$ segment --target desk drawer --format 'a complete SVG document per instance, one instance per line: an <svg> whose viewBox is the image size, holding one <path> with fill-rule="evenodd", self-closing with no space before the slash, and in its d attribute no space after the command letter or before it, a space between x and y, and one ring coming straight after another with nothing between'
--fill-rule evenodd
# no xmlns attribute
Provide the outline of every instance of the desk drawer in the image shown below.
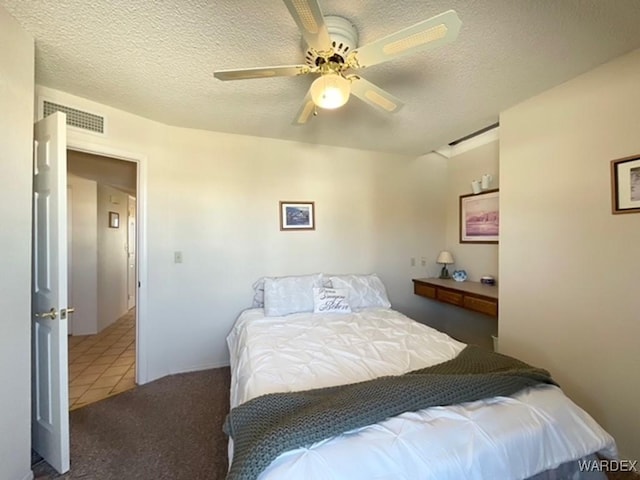
<svg viewBox="0 0 640 480"><path fill-rule="evenodd" d="M444 302L456 305L462 305L463 295L452 291L441 289L437 289L437 299Z"/></svg>
<svg viewBox="0 0 640 480"><path fill-rule="evenodd" d="M415 283L414 286L414 294L429 298L436 298L436 288L431 286L426 285L417 283Z"/></svg>
<svg viewBox="0 0 640 480"><path fill-rule="evenodd" d="M464 296L464 307L482 313L497 317L498 313L498 307L497 302L494 302L487 300L468 296Z"/></svg>

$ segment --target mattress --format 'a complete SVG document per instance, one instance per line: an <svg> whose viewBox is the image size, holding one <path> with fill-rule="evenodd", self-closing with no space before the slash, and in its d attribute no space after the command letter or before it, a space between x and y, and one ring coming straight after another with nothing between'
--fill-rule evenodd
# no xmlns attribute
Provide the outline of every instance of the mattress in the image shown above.
<svg viewBox="0 0 640 480"><path fill-rule="evenodd" d="M376 424L350 431L303 448L295 449L278 456L260 476L261 480L283 479L408 479L525 479L596 452L613 459L617 454L614 439L555 386L546 385L523 390L511 397L498 397L446 407L433 407L415 412L408 412ZM397 375L453 359L466 346L443 333L412 320L397 311L385 308L368 308L348 314L326 314L298 313L280 317L265 317L263 309L248 309L240 315L227 339L230 352L232 377L230 402L232 408L265 393L295 391L357 382L385 375Z"/></svg>

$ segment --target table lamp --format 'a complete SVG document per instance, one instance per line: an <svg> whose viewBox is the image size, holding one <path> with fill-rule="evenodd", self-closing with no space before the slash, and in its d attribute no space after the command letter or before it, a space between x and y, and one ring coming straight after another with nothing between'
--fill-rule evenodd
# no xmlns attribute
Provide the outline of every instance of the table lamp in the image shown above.
<svg viewBox="0 0 640 480"><path fill-rule="evenodd" d="M437 258L437 263L441 264L443 265L440 274L439 278L443 279L447 279L451 278L447 268L447 264L453 264L454 260L452 254L447 251L441 251Z"/></svg>

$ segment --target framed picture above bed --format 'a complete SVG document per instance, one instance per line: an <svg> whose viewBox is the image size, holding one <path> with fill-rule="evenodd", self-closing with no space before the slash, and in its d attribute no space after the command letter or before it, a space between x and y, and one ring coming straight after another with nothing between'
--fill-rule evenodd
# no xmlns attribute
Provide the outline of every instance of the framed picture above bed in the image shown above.
<svg viewBox="0 0 640 480"><path fill-rule="evenodd" d="M315 230L315 207L314 202L304 201L279 201L280 221L280 230Z"/></svg>
<svg viewBox="0 0 640 480"><path fill-rule="evenodd" d="M484 191L482 194L470 194L460 196L460 203L459 207L460 219L460 243L476 243L497 244L499 239L499 193L498 189Z"/></svg>
<svg viewBox="0 0 640 480"><path fill-rule="evenodd" d="M633 213L640 213L640 155L636 155L611 161L612 214Z"/></svg>

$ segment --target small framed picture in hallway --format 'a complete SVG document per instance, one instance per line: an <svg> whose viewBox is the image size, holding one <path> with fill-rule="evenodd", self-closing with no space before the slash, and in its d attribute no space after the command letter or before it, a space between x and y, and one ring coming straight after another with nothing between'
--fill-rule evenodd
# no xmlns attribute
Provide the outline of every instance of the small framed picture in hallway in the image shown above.
<svg viewBox="0 0 640 480"><path fill-rule="evenodd" d="M108 216L109 228L119 228L120 225L119 220L119 213L110 211Z"/></svg>

